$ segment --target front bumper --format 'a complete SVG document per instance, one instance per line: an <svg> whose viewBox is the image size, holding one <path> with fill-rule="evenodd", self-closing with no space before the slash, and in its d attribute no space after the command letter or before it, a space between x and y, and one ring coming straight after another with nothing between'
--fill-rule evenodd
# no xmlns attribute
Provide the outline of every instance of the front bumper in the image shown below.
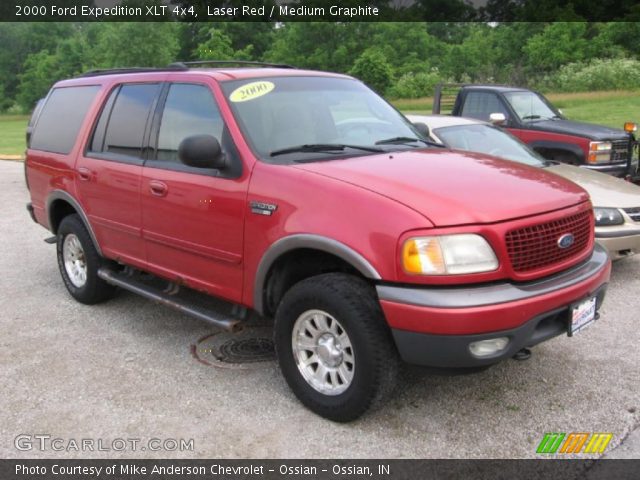
<svg viewBox="0 0 640 480"><path fill-rule="evenodd" d="M579 165L580 167L596 171L618 177L622 178L626 177L629 173L629 166L627 162L622 163L606 164L585 164Z"/></svg>
<svg viewBox="0 0 640 480"><path fill-rule="evenodd" d="M596 241L607 249L612 260L616 260L640 253L640 225L630 225L625 223L619 227L596 227L596 234L595 232Z"/></svg>
<svg viewBox="0 0 640 480"><path fill-rule="evenodd" d="M541 280L523 283L503 283L474 287L412 288L378 285L377 290L381 305L401 356L406 363L440 367L468 367L489 365L511 356L523 347L534 345L567 331L570 304L592 295L597 296L597 309L602 304L611 270L611 262L605 249L596 244L592 256L586 261L568 270ZM479 358L470 353L469 343L495 337L509 337L509 343L506 349L492 356Z"/></svg>

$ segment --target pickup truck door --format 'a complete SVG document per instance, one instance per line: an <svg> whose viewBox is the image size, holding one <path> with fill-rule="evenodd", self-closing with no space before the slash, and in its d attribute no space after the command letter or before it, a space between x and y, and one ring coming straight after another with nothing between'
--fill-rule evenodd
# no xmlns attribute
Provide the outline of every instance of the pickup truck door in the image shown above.
<svg viewBox="0 0 640 480"><path fill-rule="evenodd" d="M460 112L455 114L463 117L467 117L489 122L491 113L500 113L504 114L508 121L511 116L511 113L498 94L494 92L486 91L470 91L465 93Z"/></svg>
<svg viewBox="0 0 640 480"><path fill-rule="evenodd" d="M149 154L142 170L141 194L142 212L142 233L145 244L149 271L196 289L234 301L241 301L244 220L247 208L248 171L243 171L241 160L225 124L211 88L207 83L175 83L166 84L158 106L151 133ZM229 166L221 170L191 167L182 163L178 156L178 146L186 137L202 134L214 135L220 142Z"/></svg>

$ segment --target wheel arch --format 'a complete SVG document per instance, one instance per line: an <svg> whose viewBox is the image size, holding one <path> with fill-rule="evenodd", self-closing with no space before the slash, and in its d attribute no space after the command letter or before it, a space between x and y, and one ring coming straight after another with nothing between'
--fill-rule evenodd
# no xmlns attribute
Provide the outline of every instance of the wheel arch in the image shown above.
<svg viewBox="0 0 640 480"><path fill-rule="evenodd" d="M308 256L315 255L325 260L330 259L335 259L335 265L371 280L380 280L381 276L366 258L345 244L330 238L312 234L297 234L282 238L272 244L262 257L257 269L254 282L253 307L260 314L273 313L267 301L268 295L268 287L274 272L284 262L294 259L299 259L298 255Z"/></svg>
<svg viewBox="0 0 640 480"><path fill-rule="evenodd" d="M544 151L556 151L568 153L576 157L580 164L585 163L585 153L581 147L575 144L565 142L561 142L546 140L537 140L529 143L529 146L537 152Z"/></svg>
<svg viewBox="0 0 640 480"><path fill-rule="evenodd" d="M49 228L52 233L57 234L58 228L63 218L68 215L73 213L78 214L85 226L98 253L102 256L102 252L96 238L95 234L86 214L76 199L67 192L60 190L54 190L47 198L46 205L46 209Z"/></svg>

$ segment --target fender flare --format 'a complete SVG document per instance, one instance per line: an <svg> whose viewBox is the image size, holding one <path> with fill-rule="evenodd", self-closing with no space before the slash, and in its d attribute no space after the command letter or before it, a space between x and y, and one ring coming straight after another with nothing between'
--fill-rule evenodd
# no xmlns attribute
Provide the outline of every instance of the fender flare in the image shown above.
<svg viewBox="0 0 640 480"><path fill-rule="evenodd" d="M578 145L570 143L565 142L561 142L546 140L536 140L528 144L532 149L537 150L538 148L558 150L566 151L576 156L580 163L585 163L585 152Z"/></svg>
<svg viewBox="0 0 640 480"><path fill-rule="evenodd" d="M312 234L294 234L280 239L275 242L267 249L259 263L254 280L253 307L260 315L264 315L263 295L268 273L278 258L290 251L301 249L312 249L322 251L334 255L348 263L357 270L365 277L375 280L380 280L381 276L368 260L350 247L340 242L330 238Z"/></svg>
<svg viewBox="0 0 640 480"><path fill-rule="evenodd" d="M55 234L58 234L53 228L52 210L51 208L54 202L58 200L62 200L70 204L76 211L80 217L88 231L88 232L99 255L103 256L102 251L86 214L76 199L67 192L60 190L54 190L48 195L46 202L46 207L47 217L49 225L49 229Z"/></svg>

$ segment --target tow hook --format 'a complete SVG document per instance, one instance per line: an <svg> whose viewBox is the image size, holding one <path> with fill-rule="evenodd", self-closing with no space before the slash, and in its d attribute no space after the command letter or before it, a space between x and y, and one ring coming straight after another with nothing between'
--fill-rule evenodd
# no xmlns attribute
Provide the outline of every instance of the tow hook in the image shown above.
<svg viewBox="0 0 640 480"><path fill-rule="evenodd" d="M515 360L519 361L523 361L527 360L531 357L532 353L530 349L526 348L523 348L517 352L516 353L512 358Z"/></svg>

